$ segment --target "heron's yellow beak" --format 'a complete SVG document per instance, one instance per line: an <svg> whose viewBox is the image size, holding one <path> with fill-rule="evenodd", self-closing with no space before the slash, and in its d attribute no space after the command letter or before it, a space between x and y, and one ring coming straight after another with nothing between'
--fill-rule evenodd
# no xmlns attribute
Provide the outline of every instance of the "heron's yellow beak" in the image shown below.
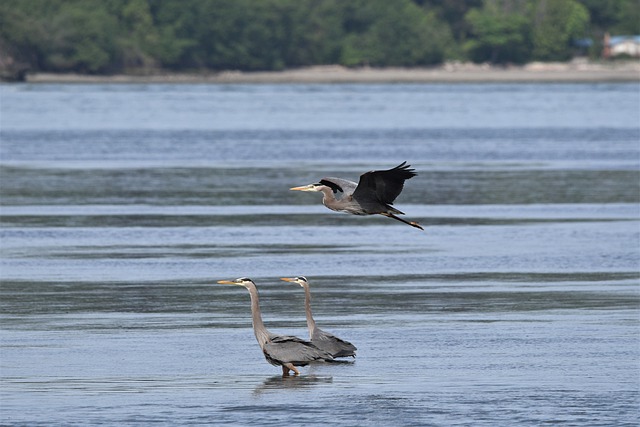
<svg viewBox="0 0 640 427"><path fill-rule="evenodd" d="M290 188L290 190L299 191L315 191L315 187L312 183L311 185L302 186Z"/></svg>
<svg viewBox="0 0 640 427"><path fill-rule="evenodd" d="M233 284L231 285L237 284L236 282L227 280L220 280L216 283L221 284Z"/></svg>
<svg viewBox="0 0 640 427"><path fill-rule="evenodd" d="M294 278L281 278L281 280L288 282L296 282L296 279Z"/></svg>

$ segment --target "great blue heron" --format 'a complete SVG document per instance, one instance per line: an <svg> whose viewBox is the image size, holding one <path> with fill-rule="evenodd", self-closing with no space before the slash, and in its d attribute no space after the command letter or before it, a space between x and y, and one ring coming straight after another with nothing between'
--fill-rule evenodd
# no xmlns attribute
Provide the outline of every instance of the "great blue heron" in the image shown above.
<svg viewBox="0 0 640 427"><path fill-rule="evenodd" d="M311 298L310 289L308 281L305 277L300 276L292 278L281 278L281 280L298 284L305 290L305 305L307 324L309 330L310 340L315 346L330 353L334 358L341 357L355 357L355 352L357 349L354 345L318 328L312 315L311 306Z"/></svg>
<svg viewBox="0 0 640 427"><path fill-rule="evenodd" d="M424 229L416 222L404 220L396 215L405 213L391 206L403 189L404 181L416 176L415 170L404 162L390 170L370 171L361 175L358 183L339 178L329 177L323 178L319 183L290 188L290 190L323 192L323 205L332 210L358 215L367 215L380 214L397 220L422 230Z"/></svg>
<svg viewBox="0 0 640 427"><path fill-rule="evenodd" d="M217 283L236 285L245 287L249 291L251 302L252 322L255 336L260 346L267 361L273 365L282 367L283 375L288 375L289 371L293 371L295 375L300 374L296 366L305 366L314 361L330 361L334 358L329 353L316 347L316 346L309 342L294 336L278 335L267 330L263 322L260 309L258 292L255 284L251 279L244 277L233 280L221 280Z"/></svg>

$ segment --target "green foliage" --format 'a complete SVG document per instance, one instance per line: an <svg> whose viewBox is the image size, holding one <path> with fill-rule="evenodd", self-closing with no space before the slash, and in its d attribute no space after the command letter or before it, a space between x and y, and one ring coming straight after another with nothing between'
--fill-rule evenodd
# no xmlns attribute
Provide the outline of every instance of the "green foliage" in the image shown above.
<svg viewBox="0 0 640 427"><path fill-rule="evenodd" d="M27 64L38 64L40 61L42 40L44 40L44 30L41 20L35 17L42 15L43 11L30 10L19 0L7 0L0 3L0 51L11 58L15 61Z"/></svg>
<svg viewBox="0 0 640 427"><path fill-rule="evenodd" d="M283 68L321 64L341 64L349 66L426 66L453 59L498 63L521 63L532 60L567 60L573 55L572 44L575 38L593 37L597 49L605 31L615 34L640 34L640 9L634 0L338 0L0 0L0 73L6 65L37 71L96 73L147 72L159 69L186 70L278 70Z"/></svg>
<svg viewBox="0 0 640 427"><path fill-rule="evenodd" d="M290 3L289 9L291 13L285 23L285 36L287 41L283 53L285 63L291 66L306 66L318 64L335 64L340 62L345 33L343 26L343 16L335 11L343 9L343 0L326 0L322 1L310 0L300 0L294 4Z"/></svg>
<svg viewBox="0 0 640 427"><path fill-rule="evenodd" d="M535 5L534 11L533 44L533 59L548 61L563 61L571 58L572 52L572 41L585 36L586 28L589 21L589 11L575 0L538 0Z"/></svg>
<svg viewBox="0 0 640 427"><path fill-rule="evenodd" d="M344 41L341 63L345 65L402 66L438 64L443 61L446 47L454 42L449 28L437 20L433 13L426 13L409 0L399 0L392 2L381 0L351 1L346 12L344 25L347 29L351 28Z"/></svg>
<svg viewBox="0 0 640 427"><path fill-rule="evenodd" d="M92 73L108 71L110 66L115 61L115 37L117 33L117 22L103 7L96 7L85 2L64 2L52 19L44 21L46 33L52 35L45 40L44 63L46 67L58 70L72 70Z"/></svg>
<svg viewBox="0 0 640 427"><path fill-rule="evenodd" d="M56 1L25 0L3 2L0 11L0 25L3 29L0 33L1 44L7 46L7 51L18 60L28 62L32 67L44 70L87 72L91 73L107 71L114 63L116 50L114 41L117 30L117 23L100 4L94 4L83 1Z"/></svg>
<svg viewBox="0 0 640 427"><path fill-rule="evenodd" d="M120 46L122 62L125 69L136 68L147 68L155 65L155 61L154 57L158 56L160 48L160 35L157 27L155 27L148 2L145 0L131 0L123 4L120 10L121 14L120 18L121 28L119 35L118 45Z"/></svg>
<svg viewBox="0 0 640 427"><path fill-rule="evenodd" d="M464 18L469 25L472 37L465 44L465 49L472 60L478 62L507 63L507 62L522 63L528 60L530 55L530 25L525 14L526 10L511 11L509 7L510 1L486 1L482 9L471 9Z"/></svg>
<svg viewBox="0 0 640 427"><path fill-rule="evenodd" d="M614 23L611 29L612 33L623 35L640 35L640 3L636 0L620 0L614 3L618 6L617 7Z"/></svg>

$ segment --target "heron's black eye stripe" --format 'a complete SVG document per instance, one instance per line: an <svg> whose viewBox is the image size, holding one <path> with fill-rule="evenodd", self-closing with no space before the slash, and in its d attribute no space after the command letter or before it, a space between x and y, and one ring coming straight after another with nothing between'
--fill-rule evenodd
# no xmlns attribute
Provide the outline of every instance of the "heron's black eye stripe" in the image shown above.
<svg viewBox="0 0 640 427"><path fill-rule="evenodd" d="M330 181L325 180L321 180L319 184L322 185L324 185L331 188L332 189L334 193L341 192L343 192L343 189L338 185Z"/></svg>

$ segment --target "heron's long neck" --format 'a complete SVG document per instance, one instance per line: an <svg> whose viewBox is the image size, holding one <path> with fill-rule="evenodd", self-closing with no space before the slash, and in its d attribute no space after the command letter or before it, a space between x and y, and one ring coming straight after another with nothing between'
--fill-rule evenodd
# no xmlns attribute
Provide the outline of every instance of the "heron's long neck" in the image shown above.
<svg viewBox="0 0 640 427"><path fill-rule="evenodd" d="M269 333L264 324L262 319L257 288L254 286L246 288L249 290L251 302L252 322L255 336L261 348L268 342L269 338L268 339Z"/></svg>
<svg viewBox="0 0 640 427"><path fill-rule="evenodd" d="M324 186L320 189L323 194L323 199L322 201L324 205L330 209L334 209L334 204L337 200L331 188Z"/></svg>
<svg viewBox="0 0 640 427"><path fill-rule="evenodd" d="M304 286L305 294L305 304L306 318L309 331L310 337L314 335L313 334L315 329L315 320L313 319L311 307L311 297L310 290L308 286Z"/></svg>

